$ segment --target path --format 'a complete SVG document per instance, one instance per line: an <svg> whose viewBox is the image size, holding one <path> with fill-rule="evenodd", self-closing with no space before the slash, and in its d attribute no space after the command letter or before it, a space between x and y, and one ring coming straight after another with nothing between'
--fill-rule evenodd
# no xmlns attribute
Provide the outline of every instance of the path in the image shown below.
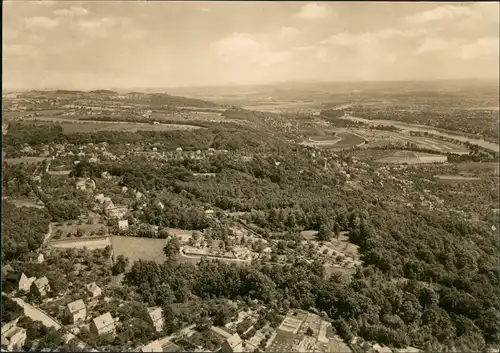
<svg viewBox="0 0 500 353"><path fill-rule="evenodd" d="M23 308L24 314L34 321L40 321L44 326L48 327L52 327L58 330L63 329L64 332L65 330L62 325L55 320L43 311L39 309L19 298L13 297L3 292L1 293L14 301ZM66 332L64 336L67 343L68 342L74 339L76 342L78 347L82 349L88 349L89 345L84 342L70 332ZM94 349L90 349L91 352L100 352Z"/></svg>
<svg viewBox="0 0 500 353"><path fill-rule="evenodd" d="M43 244L45 244L51 236L52 234L52 223L49 223L49 228L47 233L44 238Z"/></svg>

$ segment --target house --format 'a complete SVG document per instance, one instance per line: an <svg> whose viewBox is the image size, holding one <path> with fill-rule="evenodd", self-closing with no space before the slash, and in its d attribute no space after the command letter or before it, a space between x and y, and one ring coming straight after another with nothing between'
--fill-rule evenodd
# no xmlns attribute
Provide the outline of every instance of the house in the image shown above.
<svg viewBox="0 0 500 353"><path fill-rule="evenodd" d="M111 179L111 176L109 172L106 171L101 173L101 178L106 179Z"/></svg>
<svg viewBox="0 0 500 353"><path fill-rule="evenodd" d="M242 352L244 351L243 346L243 342L239 335L237 333L227 338L223 343L221 347L222 352L225 353L231 353Z"/></svg>
<svg viewBox="0 0 500 353"><path fill-rule="evenodd" d="M125 206L120 206L116 205L113 207L109 207L105 209L105 214L109 217L113 218L122 219L128 211L128 208Z"/></svg>
<svg viewBox="0 0 500 353"><path fill-rule="evenodd" d="M141 347L140 351L143 352L163 352L163 348L161 344L157 341L154 341L145 346Z"/></svg>
<svg viewBox="0 0 500 353"><path fill-rule="evenodd" d="M124 219L126 220L119 220L118 223L118 228L121 230L126 230L130 227L129 226L128 220Z"/></svg>
<svg viewBox="0 0 500 353"><path fill-rule="evenodd" d="M91 323L90 324L90 331L95 334L98 335L102 335L108 333L115 334L115 327L114 320L110 313L108 312L106 313L101 315L93 319Z"/></svg>
<svg viewBox="0 0 500 353"><path fill-rule="evenodd" d="M80 178L76 183L76 189L79 190L86 190L88 189L95 190L96 186L95 181L89 178Z"/></svg>
<svg viewBox="0 0 500 353"><path fill-rule="evenodd" d="M106 214L113 208L114 208L114 206L113 202L109 200L106 200L102 202L101 207L102 211Z"/></svg>
<svg viewBox="0 0 500 353"><path fill-rule="evenodd" d="M23 346L25 342L27 337L26 333L26 329L14 326L6 330L2 330L1 341L1 345L7 347L7 351L23 351Z"/></svg>
<svg viewBox="0 0 500 353"><path fill-rule="evenodd" d="M30 289L32 284L36 279L36 277L32 277L28 278L24 273L22 273L19 280L19 286L18 284L19 291L23 291L28 292Z"/></svg>
<svg viewBox="0 0 500 353"><path fill-rule="evenodd" d="M64 313L66 318L70 323L74 324L80 321L84 321L86 317L86 308L85 304L83 300L79 299L68 304L65 309L65 313Z"/></svg>
<svg viewBox="0 0 500 353"><path fill-rule="evenodd" d="M25 258L27 262L30 262L43 263L44 259L44 255L40 253L41 254L37 254L35 253L31 252L27 254Z"/></svg>
<svg viewBox="0 0 500 353"><path fill-rule="evenodd" d="M94 282L86 285L86 289L90 296L93 298L100 296L102 293L102 291L100 287L95 284L97 283Z"/></svg>
<svg viewBox="0 0 500 353"><path fill-rule="evenodd" d="M6 264L8 265L3 266L1 270L2 272L2 277L4 278L8 278L8 276L11 276L16 273L16 272L10 264Z"/></svg>
<svg viewBox="0 0 500 353"><path fill-rule="evenodd" d="M159 307L155 307L157 308L152 308L148 309L148 314L151 321L153 325L157 332L159 332L163 330L163 318L162 309Z"/></svg>
<svg viewBox="0 0 500 353"><path fill-rule="evenodd" d="M101 204L102 203L105 201L105 197L104 194L100 193L102 194L97 194L94 198L95 200Z"/></svg>
<svg viewBox="0 0 500 353"><path fill-rule="evenodd" d="M32 283L30 288L32 292L41 297L45 296L50 290L50 287L49 282L46 276L45 276L38 279L37 279Z"/></svg>

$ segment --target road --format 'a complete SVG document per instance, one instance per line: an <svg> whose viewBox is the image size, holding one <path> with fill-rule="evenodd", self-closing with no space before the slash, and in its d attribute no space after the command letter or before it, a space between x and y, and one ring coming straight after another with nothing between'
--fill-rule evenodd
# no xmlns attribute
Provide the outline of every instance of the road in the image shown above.
<svg viewBox="0 0 500 353"><path fill-rule="evenodd" d="M29 317L32 321L41 321L44 326L48 327L52 327L57 330L64 329L59 323L47 314L40 309L35 307L32 305L19 298L13 297L2 292L2 294L8 297L13 300L19 305L23 308L25 315ZM64 336L67 342L71 341L73 338L76 342L78 347L82 349L86 349L90 346L84 342L71 333L67 332ZM100 352L94 349L90 349L91 352Z"/></svg>
<svg viewBox="0 0 500 353"><path fill-rule="evenodd" d="M44 238L43 244L44 242L44 244L48 241L52 234L52 223L49 223L48 231Z"/></svg>
<svg viewBox="0 0 500 353"><path fill-rule="evenodd" d="M182 335L188 336L188 337L192 335L194 332L195 324L189 326L184 328L178 332L168 336L166 336L157 340L156 340L162 347L166 345L173 339ZM155 342L156 341L152 341L147 344L138 348L136 351L140 351L142 347L147 346Z"/></svg>

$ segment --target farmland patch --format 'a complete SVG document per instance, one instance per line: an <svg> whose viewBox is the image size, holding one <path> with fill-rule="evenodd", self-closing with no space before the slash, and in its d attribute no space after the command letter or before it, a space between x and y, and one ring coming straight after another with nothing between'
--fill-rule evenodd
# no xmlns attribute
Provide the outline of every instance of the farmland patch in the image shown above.
<svg viewBox="0 0 500 353"><path fill-rule="evenodd" d="M36 164L42 162L47 158L44 157L22 157L18 158L7 158L3 159L3 163L11 164L22 164L20 163L29 164Z"/></svg>
<svg viewBox="0 0 500 353"><path fill-rule="evenodd" d="M111 246L111 242L109 237L104 238L92 239L81 239L63 240L55 242L51 242L50 245L55 248L68 248L81 249L86 248L90 250L97 249L102 249L107 246Z"/></svg>

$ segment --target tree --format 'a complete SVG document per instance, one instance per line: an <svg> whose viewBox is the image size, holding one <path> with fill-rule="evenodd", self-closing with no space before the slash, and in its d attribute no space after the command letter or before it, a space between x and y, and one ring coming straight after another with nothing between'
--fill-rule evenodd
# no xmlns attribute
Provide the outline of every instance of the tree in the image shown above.
<svg viewBox="0 0 500 353"><path fill-rule="evenodd" d="M180 245L179 241L176 237L172 237L167 243L163 249L163 251L167 259L171 261L175 259L178 254L180 250Z"/></svg>
<svg viewBox="0 0 500 353"><path fill-rule="evenodd" d="M76 233L76 237L82 237L84 234L83 230L81 228L77 228Z"/></svg>
<svg viewBox="0 0 500 353"><path fill-rule="evenodd" d="M331 229L328 225L324 224L320 227L319 233L318 231L317 235L316 235L319 241L329 241L332 235L332 233Z"/></svg>
<svg viewBox="0 0 500 353"><path fill-rule="evenodd" d="M125 272L127 268L129 263L129 259L123 255L118 255L114 264L112 270L113 275L117 275Z"/></svg>

